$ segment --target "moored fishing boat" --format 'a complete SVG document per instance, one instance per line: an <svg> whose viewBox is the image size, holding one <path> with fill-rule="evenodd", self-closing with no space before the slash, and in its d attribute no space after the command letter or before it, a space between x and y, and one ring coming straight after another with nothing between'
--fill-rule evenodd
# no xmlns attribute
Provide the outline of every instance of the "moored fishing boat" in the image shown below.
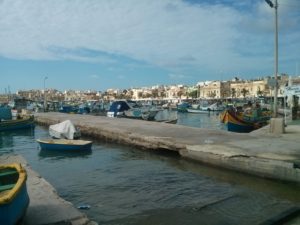
<svg viewBox="0 0 300 225"><path fill-rule="evenodd" d="M0 131L14 130L19 129L23 129L30 128L34 127L34 117L32 116L28 117L22 118L21 119L11 120L2 120L0 123Z"/></svg>
<svg viewBox="0 0 300 225"><path fill-rule="evenodd" d="M67 151L87 151L91 150L92 142L92 141L77 140L57 139L37 139L37 141L39 144L42 150L48 150Z"/></svg>
<svg viewBox="0 0 300 225"><path fill-rule="evenodd" d="M209 110L195 109L191 108L187 108L187 112L191 113L206 114L210 113L210 111Z"/></svg>
<svg viewBox="0 0 300 225"><path fill-rule="evenodd" d="M156 114L160 111L156 109L138 108L133 108L124 111L124 116L128 118L137 119L149 120L150 121L154 120Z"/></svg>
<svg viewBox="0 0 300 225"><path fill-rule="evenodd" d="M16 164L2 165L0 167L0 220L1 224L10 225L14 225L21 221L25 214L29 204L29 198L26 185L27 174L24 168L20 164L14 163Z"/></svg>
<svg viewBox="0 0 300 225"><path fill-rule="evenodd" d="M127 100L129 101L116 101L112 103L107 113L108 118L109 117L124 117L134 119L150 120L154 120L154 119L156 115L160 110L156 108L145 106L140 105L136 102Z"/></svg>
<svg viewBox="0 0 300 225"><path fill-rule="evenodd" d="M226 110L220 114L220 120L227 126L227 130L233 132L247 133L260 128L266 125L267 125L268 122L270 118L270 116L266 114L262 116L257 116L255 117L248 114L246 114L242 112L236 112L232 109L228 109Z"/></svg>
<svg viewBox="0 0 300 225"><path fill-rule="evenodd" d="M191 107L190 106L190 104L186 102L183 102L177 105L177 111L180 112L187 112L187 108Z"/></svg>

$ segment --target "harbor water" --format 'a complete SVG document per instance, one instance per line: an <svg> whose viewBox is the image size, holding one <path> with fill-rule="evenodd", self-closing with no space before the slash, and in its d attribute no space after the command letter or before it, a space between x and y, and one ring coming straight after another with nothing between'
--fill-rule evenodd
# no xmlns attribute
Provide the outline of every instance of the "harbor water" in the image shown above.
<svg viewBox="0 0 300 225"><path fill-rule="evenodd" d="M35 139L48 137L48 130L44 127L36 126L34 130L28 130L13 132L0 132L0 154L20 154L27 160L30 166L54 186L60 196L76 206L87 206L80 209L91 219L101 224L170 224L174 225L189 224L254 224L264 219L268 215L276 214L281 206L300 203L300 185L277 182L210 167L183 159L176 154L167 152L153 152L94 140L92 150L88 152L76 153L69 153L41 151ZM198 123L198 127L221 128L216 115L179 114L178 124L185 125L194 125Z"/></svg>

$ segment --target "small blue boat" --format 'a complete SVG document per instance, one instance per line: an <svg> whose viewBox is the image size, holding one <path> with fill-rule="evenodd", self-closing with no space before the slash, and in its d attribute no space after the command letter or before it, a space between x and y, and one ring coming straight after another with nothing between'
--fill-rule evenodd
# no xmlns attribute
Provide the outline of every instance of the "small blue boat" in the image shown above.
<svg viewBox="0 0 300 225"><path fill-rule="evenodd" d="M67 151L87 151L91 150L92 142L92 141L77 140L57 139L37 139L37 141L39 144L42 150L48 150Z"/></svg>
<svg viewBox="0 0 300 225"><path fill-rule="evenodd" d="M29 204L29 198L26 185L27 174L24 168L20 164L3 165L0 166L0 220L1 224L10 225L14 225L20 222L23 218L25 214Z"/></svg>
<svg viewBox="0 0 300 225"><path fill-rule="evenodd" d="M0 121L0 131L16 130L19 129L33 128L34 126L34 118L32 115L31 117L19 119L13 120L4 120Z"/></svg>

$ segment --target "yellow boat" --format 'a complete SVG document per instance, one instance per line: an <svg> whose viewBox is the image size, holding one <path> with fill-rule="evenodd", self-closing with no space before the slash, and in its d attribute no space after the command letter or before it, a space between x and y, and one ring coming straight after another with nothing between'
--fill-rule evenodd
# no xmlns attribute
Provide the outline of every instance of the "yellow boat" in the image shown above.
<svg viewBox="0 0 300 225"><path fill-rule="evenodd" d="M25 214L29 204L29 197L27 191L26 183L27 175L26 171L20 164L14 163L15 164L4 165L0 165L0 218L1 224L10 225L14 225L21 221Z"/></svg>

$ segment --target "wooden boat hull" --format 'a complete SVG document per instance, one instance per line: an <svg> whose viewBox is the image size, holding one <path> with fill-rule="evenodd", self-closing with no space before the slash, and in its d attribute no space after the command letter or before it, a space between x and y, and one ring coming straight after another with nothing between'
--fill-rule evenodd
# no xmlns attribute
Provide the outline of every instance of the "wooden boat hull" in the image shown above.
<svg viewBox="0 0 300 225"><path fill-rule="evenodd" d="M0 178L1 182L0 189L1 189L0 194L0 218L1 224L10 225L14 225L21 221L25 214L29 204L29 197L27 191L26 182L27 176L26 171L22 168L20 164L12 164L5 166L0 166ZM9 175L7 171L3 173L1 171L8 169L15 169L18 176L18 181L14 184L8 185L10 184L2 185L5 183L5 179L13 179L8 177L16 174ZM12 171L14 170L9 170Z"/></svg>
<svg viewBox="0 0 300 225"><path fill-rule="evenodd" d="M63 151L87 151L91 150L92 143L91 141L75 140L58 139L54 140L48 139L43 140L39 139L36 141L39 143L42 150L46 150Z"/></svg>
<svg viewBox="0 0 300 225"><path fill-rule="evenodd" d="M33 128L34 126L34 118L32 115L32 117L21 119L13 120L1 121L0 124L0 131L18 130L19 129Z"/></svg>
<svg viewBox="0 0 300 225"><path fill-rule="evenodd" d="M223 112L220 117L221 121L222 122L226 124L227 128L228 131L235 132L244 133L248 133L261 127L266 124L266 121L259 121L261 122L255 121L247 121L243 119L243 114L237 115L232 112L228 110L227 110Z"/></svg>

